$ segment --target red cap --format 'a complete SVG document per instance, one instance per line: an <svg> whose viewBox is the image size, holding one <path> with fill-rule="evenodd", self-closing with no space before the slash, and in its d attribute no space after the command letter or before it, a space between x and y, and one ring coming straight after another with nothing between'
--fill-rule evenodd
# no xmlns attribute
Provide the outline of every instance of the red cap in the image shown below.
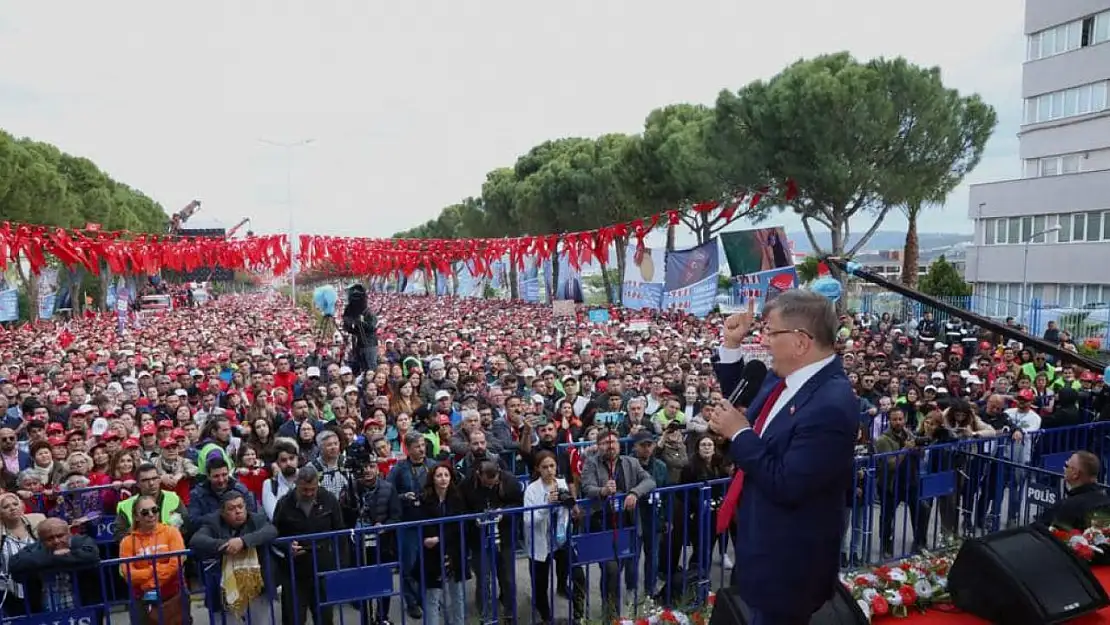
<svg viewBox="0 0 1110 625"><path fill-rule="evenodd" d="M175 446L178 444L176 439L170 437L167 438L163 439L159 442L160 447L164 449L170 447Z"/></svg>
<svg viewBox="0 0 1110 625"><path fill-rule="evenodd" d="M53 447L62 447L66 445L66 439L61 436L52 436L47 439L48 444Z"/></svg>
<svg viewBox="0 0 1110 625"><path fill-rule="evenodd" d="M178 439L188 439L188 434L184 429L180 428L175 428L172 433L173 438Z"/></svg>
<svg viewBox="0 0 1110 625"><path fill-rule="evenodd" d="M441 414L437 418L437 425L450 425L450 416Z"/></svg>
<svg viewBox="0 0 1110 625"><path fill-rule="evenodd" d="M1018 399L1024 401L1032 401L1034 397L1034 392L1030 389L1026 388L1020 390L1017 395Z"/></svg>
<svg viewBox="0 0 1110 625"><path fill-rule="evenodd" d="M113 430L109 430L100 436L101 440L105 442L110 441L119 440L119 436L117 432Z"/></svg>
<svg viewBox="0 0 1110 625"><path fill-rule="evenodd" d="M134 438L127 438L122 443L122 449L136 449L140 447L140 444L138 440Z"/></svg>
<svg viewBox="0 0 1110 625"><path fill-rule="evenodd" d="M48 425L46 429L47 433L65 433L65 428L63 424L57 422L53 422Z"/></svg>
<svg viewBox="0 0 1110 625"><path fill-rule="evenodd" d="M174 429L174 425L172 421L168 420L162 420L157 423L157 429L161 430L162 429Z"/></svg>
<svg viewBox="0 0 1110 625"><path fill-rule="evenodd" d="M143 426L141 430L141 436L156 435L157 431L156 427L152 424L148 424Z"/></svg>

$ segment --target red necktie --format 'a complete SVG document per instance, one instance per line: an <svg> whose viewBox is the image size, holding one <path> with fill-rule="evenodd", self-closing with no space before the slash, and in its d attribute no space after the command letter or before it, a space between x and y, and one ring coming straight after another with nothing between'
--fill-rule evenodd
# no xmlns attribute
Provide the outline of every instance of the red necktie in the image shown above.
<svg viewBox="0 0 1110 625"><path fill-rule="evenodd" d="M735 476L727 492L721 507L718 511L716 526L716 533L721 534L727 530L735 514L743 490L744 474L742 470L737 469ZM753 428L757 436L761 434L772 409L774 405L786 387L785 379L781 379L776 384L766 398Z"/></svg>

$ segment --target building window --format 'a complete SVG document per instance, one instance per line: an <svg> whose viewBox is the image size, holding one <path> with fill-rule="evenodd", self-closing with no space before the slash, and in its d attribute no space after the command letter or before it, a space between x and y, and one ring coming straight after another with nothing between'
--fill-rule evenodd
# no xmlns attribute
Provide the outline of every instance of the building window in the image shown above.
<svg viewBox="0 0 1110 625"><path fill-rule="evenodd" d="M1027 61L1033 61L1105 42L1110 40L1110 12L1104 12L1099 14L1056 26L1030 35L1027 41Z"/></svg>
<svg viewBox="0 0 1110 625"><path fill-rule="evenodd" d="M1072 215L1068 214L1063 214L1059 216L1060 229L1058 232L1058 242L1065 243L1071 241Z"/></svg>
<svg viewBox="0 0 1110 625"><path fill-rule="evenodd" d="M1107 95L1107 80L1081 86L1061 91L1053 92L1026 99L1025 104L1025 124L1046 122L1100 111L1106 109Z"/></svg>
<svg viewBox="0 0 1110 625"><path fill-rule="evenodd" d="M984 245L991 245L995 244L995 221L989 219L984 221L984 230L983 241Z"/></svg>
<svg viewBox="0 0 1110 625"><path fill-rule="evenodd" d="M1102 236L1102 227L1101 229L1102 215L1100 212L1091 212L1087 214L1087 222L1086 241L1093 242L1101 240Z"/></svg>
<svg viewBox="0 0 1110 625"><path fill-rule="evenodd" d="M1032 239L1032 243L1042 244L1046 242L1046 235L1043 233L1046 228L1046 216L1037 216L1032 219L1032 230L1025 236L1029 236L1035 233L1042 233Z"/></svg>

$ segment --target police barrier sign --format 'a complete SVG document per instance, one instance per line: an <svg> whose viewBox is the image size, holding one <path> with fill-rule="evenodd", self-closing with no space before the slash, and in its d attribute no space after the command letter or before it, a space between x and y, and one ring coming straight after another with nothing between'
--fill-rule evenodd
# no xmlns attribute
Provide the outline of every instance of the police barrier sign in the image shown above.
<svg viewBox="0 0 1110 625"><path fill-rule="evenodd" d="M1027 484L1025 491L1027 501L1040 507L1048 507L1056 504L1060 496L1059 489L1055 487L1039 484Z"/></svg>
<svg viewBox="0 0 1110 625"><path fill-rule="evenodd" d="M107 515L99 518L96 523L96 534L94 538L97 543L110 543L115 542L114 532L116 519L116 515Z"/></svg>
<svg viewBox="0 0 1110 625"><path fill-rule="evenodd" d="M9 625L95 625L97 621L97 614L95 609L76 609L64 611L37 614L11 619L5 619L5 623Z"/></svg>

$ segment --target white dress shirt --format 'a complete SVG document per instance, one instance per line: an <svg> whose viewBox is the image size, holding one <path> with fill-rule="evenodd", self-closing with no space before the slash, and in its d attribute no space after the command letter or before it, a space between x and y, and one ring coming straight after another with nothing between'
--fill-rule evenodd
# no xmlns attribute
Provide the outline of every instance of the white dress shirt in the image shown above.
<svg viewBox="0 0 1110 625"><path fill-rule="evenodd" d="M770 426L771 422L776 416L793 398L799 389L822 369L835 359L837 355L833 354L817 362L802 367L785 377L785 387L773 405L763 427L763 432ZM719 350L719 359L722 364L732 364L740 361L743 356L743 350L730 348L722 346ZM753 428L749 427L740 430L733 436L733 440L744 432Z"/></svg>

